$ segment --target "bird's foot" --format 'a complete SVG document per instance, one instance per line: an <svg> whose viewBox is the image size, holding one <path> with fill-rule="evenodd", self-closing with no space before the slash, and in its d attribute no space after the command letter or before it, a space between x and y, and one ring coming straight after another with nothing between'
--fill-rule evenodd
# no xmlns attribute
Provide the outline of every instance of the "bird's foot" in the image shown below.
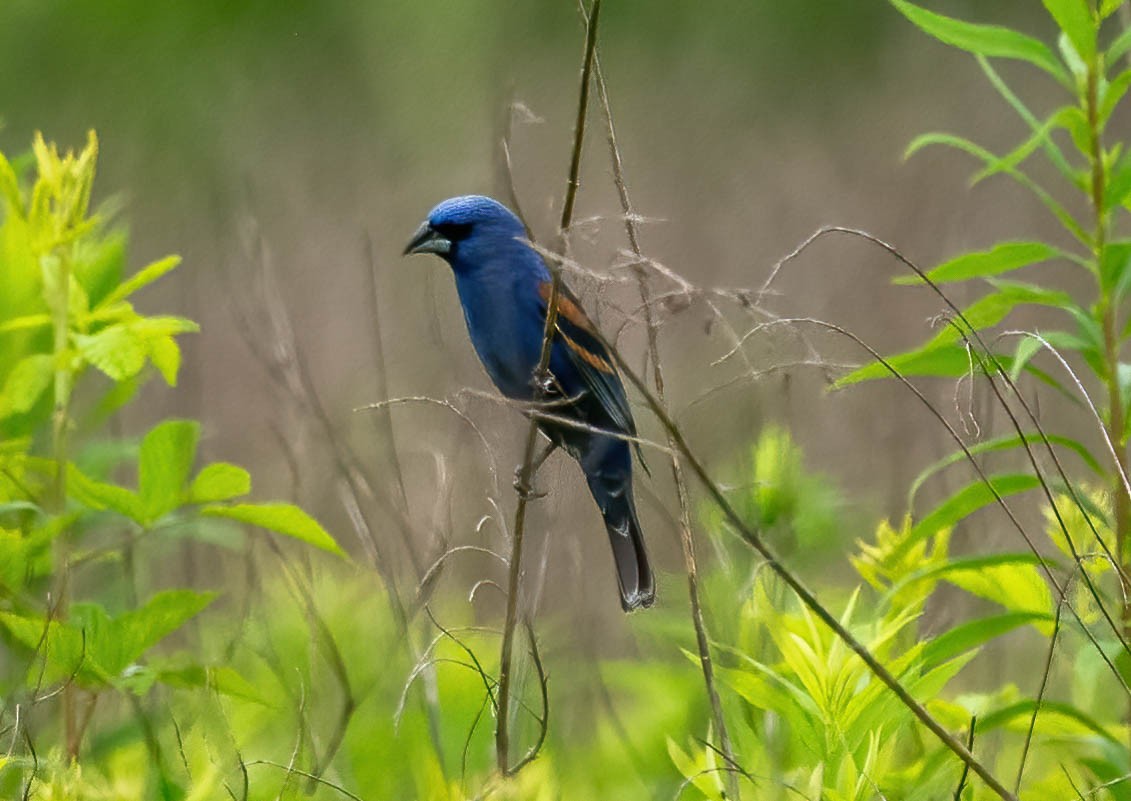
<svg viewBox="0 0 1131 801"><path fill-rule="evenodd" d="M526 501L535 500L546 497L548 493L536 490L531 484L523 479L523 464L515 467L513 485L520 498Z"/></svg>
<svg viewBox="0 0 1131 801"><path fill-rule="evenodd" d="M535 390L540 391L543 396L550 394L556 388L557 382L555 376L548 370L540 373L536 372L531 379L531 385Z"/></svg>

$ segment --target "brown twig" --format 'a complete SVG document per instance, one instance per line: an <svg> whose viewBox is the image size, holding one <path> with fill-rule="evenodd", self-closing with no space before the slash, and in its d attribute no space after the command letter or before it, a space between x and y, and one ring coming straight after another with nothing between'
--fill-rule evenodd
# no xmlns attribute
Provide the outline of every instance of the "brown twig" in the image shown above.
<svg viewBox="0 0 1131 801"><path fill-rule="evenodd" d="M1019 794L1027 759L1033 738L1037 721L1047 689L1051 671L1060 628L1062 610L1064 605L1069 600L1063 599L1057 605L1053 629L1038 691L1023 745L1014 786L1014 793ZM1082 565L1077 567L1082 573L1084 569Z"/></svg>
<svg viewBox="0 0 1131 801"><path fill-rule="evenodd" d="M954 801L961 801L961 796L966 784L969 774L969 764L964 764L960 777L953 796ZM967 749L972 750L974 743L977 719L976 715L971 717L967 741Z"/></svg>
<svg viewBox="0 0 1131 801"><path fill-rule="evenodd" d="M497 768L500 774L509 776L509 716L514 632L517 624L522 552L525 529L526 510L533 476L532 468L539 435L538 420L532 420L528 430L523 462L518 477L518 499L512 536L506 612L501 649L498 702L499 706L495 739ZM563 254L579 185L579 174L588 103L590 79L595 49L601 0L595 0L586 29L586 40L568 181L559 230ZM561 270L551 262L552 282L548 301L541 353L534 376L536 402L543 398L548 381L548 369L558 309L557 304L561 286Z"/></svg>

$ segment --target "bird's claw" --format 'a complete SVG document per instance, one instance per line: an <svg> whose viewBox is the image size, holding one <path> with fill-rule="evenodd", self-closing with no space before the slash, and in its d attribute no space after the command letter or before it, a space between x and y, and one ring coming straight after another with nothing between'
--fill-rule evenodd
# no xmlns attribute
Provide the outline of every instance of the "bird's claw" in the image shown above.
<svg viewBox="0 0 1131 801"><path fill-rule="evenodd" d="M544 395L550 394L555 387L556 380L553 374L548 369L540 374L535 374L531 379L531 384L535 389L540 391Z"/></svg>
<svg viewBox="0 0 1131 801"><path fill-rule="evenodd" d="M544 492L538 491L523 479L523 466L521 465L515 468L513 486L520 498L526 501L535 500L546 497L548 493Z"/></svg>

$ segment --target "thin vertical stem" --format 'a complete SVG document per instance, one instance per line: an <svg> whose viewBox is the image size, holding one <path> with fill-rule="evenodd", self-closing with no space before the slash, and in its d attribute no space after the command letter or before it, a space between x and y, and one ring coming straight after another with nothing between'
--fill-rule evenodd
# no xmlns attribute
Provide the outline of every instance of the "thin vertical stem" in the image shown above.
<svg viewBox="0 0 1131 801"><path fill-rule="evenodd" d="M513 658L513 646L518 617L518 600L522 571L521 566L527 504L529 499L539 432L537 417L532 417L527 436L523 461L517 481L518 497L509 566L506 613L501 647L496 734L496 761L498 772L509 776L509 719ZM586 41L573 143L565 198L559 230L560 245L564 253L566 237L570 226L579 183L579 173L588 105L589 90L601 0L595 0L586 30ZM551 264L552 279L539 362L533 377L535 382L535 403L542 400L547 382L550 357L558 309L557 305L561 284L560 267Z"/></svg>
<svg viewBox="0 0 1131 801"><path fill-rule="evenodd" d="M1131 634L1131 584L1128 580L1127 538L1131 529L1131 498L1121 478L1127 474L1126 435L1126 417L1119 376L1120 352L1117 299L1105 277L1104 264L1106 253L1109 220L1105 205L1108 178L1102 138L1103 124L1100 119L1099 85L1103 77L1103 58L1098 49L1088 64L1086 88L1086 111L1090 134L1091 196L1094 217L1093 252L1095 270L1099 283L1099 305L1104 344L1104 379L1108 393L1107 435L1116 453L1116 468L1112 483L1114 502L1115 550L1123 600L1121 616L1125 641ZM1131 705L1124 718L1131 722Z"/></svg>
<svg viewBox="0 0 1131 801"><path fill-rule="evenodd" d="M69 342L69 288L71 277L71 264L69 256L61 247L58 254L59 271L55 297L51 299L53 323L53 354L56 367L54 375L54 404L52 420L52 457L54 464L54 473L51 491L50 510L52 514L61 516L65 511L67 493L68 423L72 376L63 357ZM51 617L61 621L67 617L70 574L70 545L66 531L57 537L55 548L55 573ZM77 759L81 737L74 686L69 680L62 692L62 709L65 748L68 758L73 761Z"/></svg>

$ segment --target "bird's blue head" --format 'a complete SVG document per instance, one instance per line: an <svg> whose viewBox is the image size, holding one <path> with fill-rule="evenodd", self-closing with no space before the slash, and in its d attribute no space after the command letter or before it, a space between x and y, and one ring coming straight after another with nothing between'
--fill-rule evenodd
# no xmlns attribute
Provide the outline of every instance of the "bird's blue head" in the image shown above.
<svg viewBox="0 0 1131 801"><path fill-rule="evenodd" d="M504 205L486 196L471 195L451 198L436 206L417 230L404 250L405 255L417 253L433 253L442 257L458 270L494 260L495 256L517 249L532 253L525 243L526 231L520 219Z"/></svg>

